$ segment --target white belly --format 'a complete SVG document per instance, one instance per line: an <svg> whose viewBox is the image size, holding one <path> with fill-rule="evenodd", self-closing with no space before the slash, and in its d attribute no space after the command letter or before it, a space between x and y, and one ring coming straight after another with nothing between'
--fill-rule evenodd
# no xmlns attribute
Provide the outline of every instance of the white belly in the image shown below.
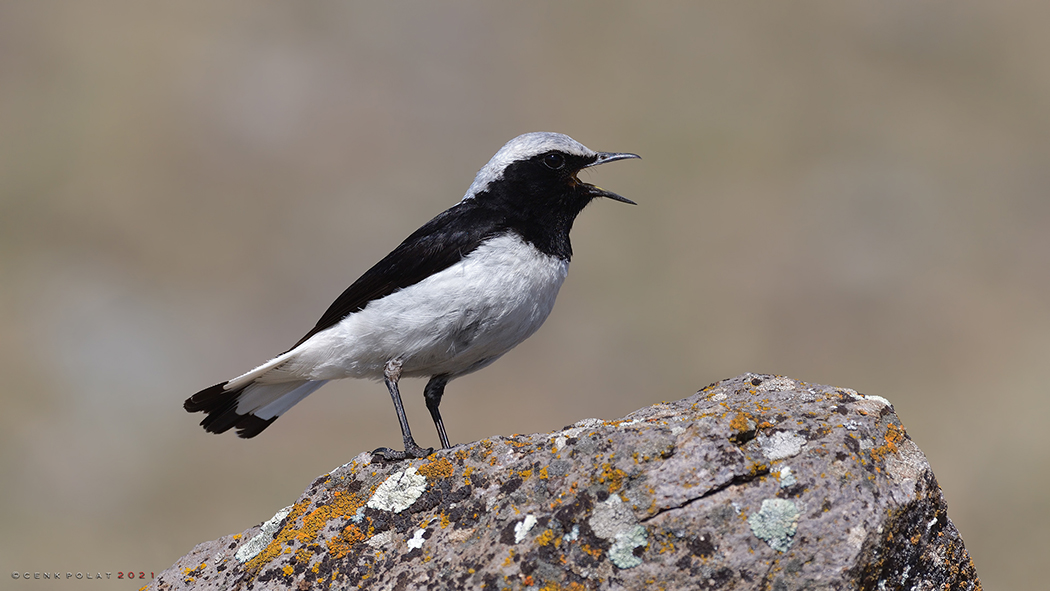
<svg viewBox="0 0 1050 591"><path fill-rule="evenodd" d="M317 380L326 380L350 377L382 379L386 362L393 359L402 360L402 375L408 377L444 374L461 375L485 366L533 334L549 315L568 270L568 262L542 253L516 236L508 235L488 241L458 263L420 282L375 301L300 345L275 371L283 377Z"/></svg>

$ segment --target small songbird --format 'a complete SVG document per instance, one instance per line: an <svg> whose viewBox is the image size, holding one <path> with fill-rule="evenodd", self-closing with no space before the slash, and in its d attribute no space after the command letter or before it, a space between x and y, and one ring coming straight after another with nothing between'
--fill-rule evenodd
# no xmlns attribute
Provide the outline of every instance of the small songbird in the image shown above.
<svg viewBox="0 0 1050 591"><path fill-rule="evenodd" d="M640 157L630 153L595 152L562 133L537 132L520 135L504 145L478 173L462 200L422 226L345 290L326 311L314 327L285 352L249 372L196 393L184 402L186 411L207 413L201 424L208 432L221 433L235 427L240 438L253 438L294 405L330 380L352 377L385 380L403 433L404 451L381 448L372 453L389 460L426 457L434 450L421 448L414 442L398 389L400 377L429 377L423 393L443 448L451 447L438 409L447 382L487 366L534 333L548 316L567 273L572 252L569 236L575 218L590 201L601 196L633 205L628 199L577 179L580 170L616 160Z"/></svg>

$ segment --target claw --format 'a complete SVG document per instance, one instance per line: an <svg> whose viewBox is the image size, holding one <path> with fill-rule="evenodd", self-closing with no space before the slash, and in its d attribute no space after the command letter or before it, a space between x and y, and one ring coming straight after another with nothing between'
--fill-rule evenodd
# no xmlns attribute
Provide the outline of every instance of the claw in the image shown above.
<svg viewBox="0 0 1050 591"><path fill-rule="evenodd" d="M407 459L419 459L426 458L434 452L434 448L423 448L413 443L406 446L405 451L398 451L386 447L378 448L371 453L381 458L386 461L399 461Z"/></svg>

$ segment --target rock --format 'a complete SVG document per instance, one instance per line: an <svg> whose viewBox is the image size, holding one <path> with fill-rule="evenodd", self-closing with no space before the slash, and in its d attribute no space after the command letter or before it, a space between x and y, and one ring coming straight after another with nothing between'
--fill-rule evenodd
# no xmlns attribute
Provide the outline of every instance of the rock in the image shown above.
<svg viewBox="0 0 1050 591"><path fill-rule="evenodd" d="M314 481L295 503L258 527L199 545L148 585L153 589L306 589L310 588L435 589L981 589L978 577L927 461L885 398L773 376L747 374L711 385L683 401L653 405L616 420L586 419L555 433L493 438L437 452L428 458L386 464L366 453Z"/></svg>

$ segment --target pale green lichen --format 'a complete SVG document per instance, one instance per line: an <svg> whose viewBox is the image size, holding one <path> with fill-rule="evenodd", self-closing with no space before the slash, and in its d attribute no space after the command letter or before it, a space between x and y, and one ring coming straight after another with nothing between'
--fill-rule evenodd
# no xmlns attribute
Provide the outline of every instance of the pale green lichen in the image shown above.
<svg viewBox="0 0 1050 591"><path fill-rule="evenodd" d="M399 513L413 504L422 494L426 488L427 480L423 475L417 474L416 467L411 467L406 470L397 472L391 475L379 485L366 505L375 509Z"/></svg>
<svg viewBox="0 0 1050 591"><path fill-rule="evenodd" d="M421 548L425 541L424 535L426 534L426 529L417 529L414 533L413 537L407 541L407 545L410 550L413 549Z"/></svg>
<svg viewBox="0 0 1050 591"><path fill-rule="evenodd" d="M641 557L635 555L635 549L648 545L647 536L647 530L641 524L615 534L615 540L609 550L609 557L613 564L622 569L632 568L641 565L643 561Z"/></svg>
<svg viewBox="0 0 1050 591"><path fill-rule="evenodd" d="M638 566L642 563L642 559L634 554L636 548L647 546L647 530L639 524L633 513L622 501L618 495L611 495L607 500L595 506L594 512L588 523L595 535L612 542L608 555L613 564L622 569L632 568Z"/></svg>
<svg viewBox="0 0 1050 591"><path fill-rule="evenodd" d="M393 541L394 535L394 530L388 530L377 534L365 540L364 543L376 549L379 549Z"/></svg>
<svg viewBox="0 0 1050 591"><path fill-rule="evenodd" d="M781 431L773 433L772 436L759 435L757 439L763 453L769 460L774 461L785 459L797 455L802 449L807 442L805 438L794 433Z"/></svg>
<svg viewBox="0 0 1050 591"><path fill-rule="evenodd" d="M885 406L892 406L892 403L885 398L880 396L874 395L861 395L866 400L873 401L881 404Z"/></svg>
<svg viewBox="0 0 1050 591"><path fill-rule="evenodd" d="M754 535L764 541L771 547L779 552L786 552L793 543L793 537L796 532L800 513L794 502L789 500L772 498L763 500L760 510L748 518L748 522Z"/></svg>
<svg viewBox="0 0 1050 591"><path fill-rule="evenodd" d="M515 545L523 541L528 532L537 524L537 518L533 515L528 513L522 521L517 523L514 528L515 534Z"/></svg>
<svg viewBox="0 0 1050 591"><path fill-rule="evenodd" d="M291 511L292 507L290 506L279 511L269 520L262 525L260 533L255 536L239 548L235 554L236 559L242 563L246 562L250 560L260 553L272 540L282 521Z"/></svg>

